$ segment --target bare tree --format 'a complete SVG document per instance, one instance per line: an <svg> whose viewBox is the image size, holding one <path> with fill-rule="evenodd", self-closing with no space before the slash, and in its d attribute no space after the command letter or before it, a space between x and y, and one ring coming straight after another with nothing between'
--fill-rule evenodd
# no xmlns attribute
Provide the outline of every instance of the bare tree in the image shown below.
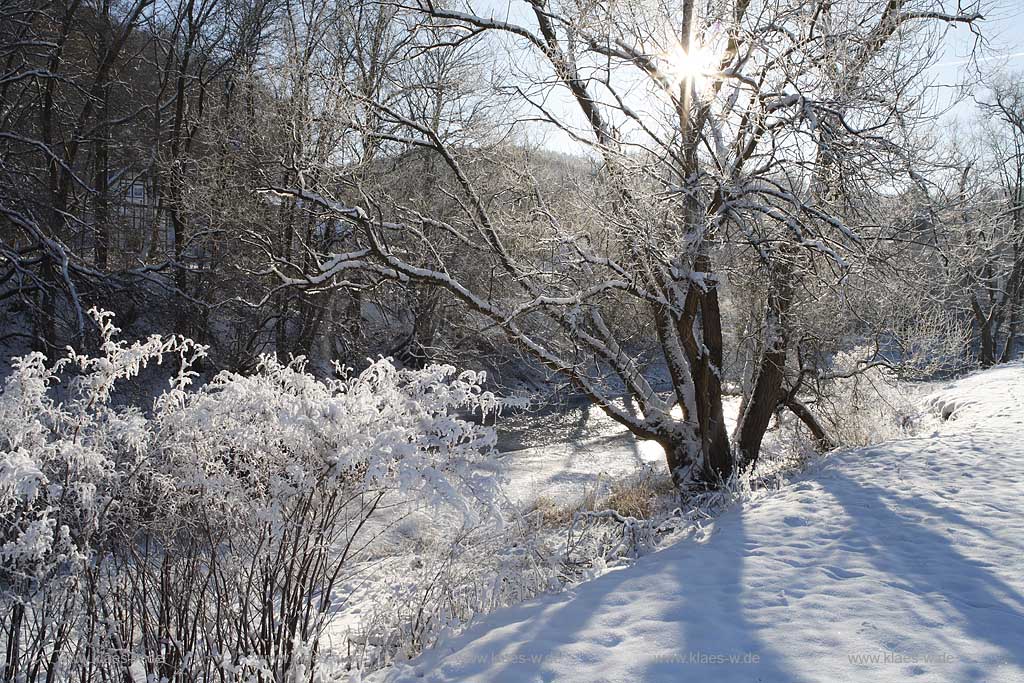
<svg viewBox="0 0 1024 683"><path fill-rule="evenodd" d="M381 277L442 287L550 369L562 375L637 436L662 443L676 481L712 484L755 461L770 415L795 392L785 381L795 297L808 279L841 287L853 264L872 250L872 194L907 181L908 154L905 145L917 114L914 95L920 73L933 58L937 33L954 24L973 25L981 16L974 10L948 12L933 2L880 2L776 3L762 7L739 1L701 15L692 0L669 6L531 2L514 3L508 17L484 16L424 1L405 9L455 33L435 48L503 35L515 46L499 91L512 97L508 116L514 125L536 119L592 153L599 177L584 230L561 221L559 199L531 184L533 222L528 230L520 215L503 209L500 197L515 188L490 189L472 176L472 155L445 140L434 122L378 100L366 100L397 141L438 154L457 181L462 215L428 217L366 191L360 208L324 187L277 187L274 192L317 204L358 229L348 252L319 255L315 270L293 260L279 268L285 286L322 287L355 269ZM769 291L760 320L761 338L734 444L730 444L722 409L724 346L722 296L725 263L762 272ZM485 283L467 276L432 248L441 235L463 241L491 271ZM630 325L610 323L624 306L657 336L657 364L626 343ZM654 390L651 371L659 363L667 369L672 391L666 396Z"/></svg>
<svg viewBox="0 0 1024 683"><path fill-rule="evenodd" d="M994 201L997 209L992 222L975 226L976 246L983 252L971 279L971 309L974 314L980 339L979 361L983 367L1010 360L1015 356L1024 302L1024 88L1019 75L999 74L990 83L990 98L981 102L979 107L988 124L989 172L993 184L989 199Z"/></svg>

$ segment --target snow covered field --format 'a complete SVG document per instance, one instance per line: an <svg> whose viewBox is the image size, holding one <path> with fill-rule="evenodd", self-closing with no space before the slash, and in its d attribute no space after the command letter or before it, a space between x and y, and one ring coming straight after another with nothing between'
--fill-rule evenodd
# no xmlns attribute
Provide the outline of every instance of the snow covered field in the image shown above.
<svg viewBox="0 0 1024 683"><path fill-rule="evenodd" d="M966 377L942 387L927 400L936 413L950 417L915 438L835 454L818 462L780 491L727 511L701 536L678 543L568 591L494 613L410 663L377 673L372 680L457 682L628 681L1024 681L1024 365L1018 363ZM542 488L558 482L535 482Z"/></svg>

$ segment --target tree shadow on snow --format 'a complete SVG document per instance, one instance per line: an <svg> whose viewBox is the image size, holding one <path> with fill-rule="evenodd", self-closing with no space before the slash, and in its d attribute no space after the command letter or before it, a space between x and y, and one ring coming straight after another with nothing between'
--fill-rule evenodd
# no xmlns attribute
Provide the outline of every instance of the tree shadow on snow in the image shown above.
<svg viewBox="0 0 1024 683"><path fill-rule="evenodd" d="M766 625L757 624L755 607L744 604L745 583L744 573L749 545L744 516L748 512L739 506L724 513L716 523L715 537L704 544L684 542L671 549L672 561L665 564L674 581L674 597L679 600L676 623L686 650L678 652L658 652L656 661L647 664L636 680L648 682L690 681L799 683L805 680L786 664L782 655L768 646L758 634Z"/></svg>
<svg viewBox="0 0 1024 683"><path fill-rule="evenodd" d="M641 683L677 683L681 681L751 682L756 681L798 683L802 680L758 637L761 626L751 619L753 609L744 604L744 559L747 545L741 508L720 517L716 537L706 545L685 541L666 550L642 557L630 570L612 572L577 587L571 597L563 596L543 605L526 605L508 610L503 621L510 626L497 638L494 629L489 632L484 653L494 658L489 667L462 672L465 676L484 675L489 683L566 680L567 670L576 672L576 681L632 680ZM579 661L579 668L566 663Z"/></svg>
<svg viewBox="0 0 1024 683"><path fill-rule="evenodd" d="M907 506L923 507L925 511L941 515L947 523L972 528L977 526L950 510L936 508L917 499L902 499L887 490L850 477L837 470L832 470L829 477L820 477L820 483L845 509L852 525L845 540L872 548L869 557L878 570L891 577L891 586L912 592L926 599L932 596L931 607L940 609L969 636L993 645L1004 653L1000 660L1024 668L1024 597L987 568L987 563L966 557L953 546L950 536L901 515L889 505L894 502ZM977 652L956 652L968 678L985 680L985 664L976 660Z"/></svg>

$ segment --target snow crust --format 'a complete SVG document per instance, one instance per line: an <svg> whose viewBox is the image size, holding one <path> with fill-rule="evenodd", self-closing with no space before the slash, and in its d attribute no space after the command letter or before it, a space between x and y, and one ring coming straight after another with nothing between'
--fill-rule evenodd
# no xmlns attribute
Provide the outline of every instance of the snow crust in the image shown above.
<svg viewBox="0 0 1024 683"><path fill-rule="evenodd" d="M631 682L640 681L985 681L1018 683L1024 679L1024 365L1017 363L944 384L924 400L939 415L922 436L838 453L821 460L773 495L739 505L719 516L708 534L678 543L568 591L490 614L465 632L410 662L372 675L374 681L525 683L545 681Z"/></svg>

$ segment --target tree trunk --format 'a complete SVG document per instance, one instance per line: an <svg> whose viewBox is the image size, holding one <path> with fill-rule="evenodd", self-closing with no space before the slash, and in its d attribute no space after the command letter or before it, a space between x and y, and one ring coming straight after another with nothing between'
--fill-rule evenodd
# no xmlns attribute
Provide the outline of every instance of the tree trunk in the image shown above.
<svg viewBox="0 0 1024 683"><path fill-rule="evenodd" d="M993 325L991 320L983 320L979 322L980 342L979 363L982 368L987 368L995 365L995 343L993 331Z"/></svg>
<svg viewBox="0 0 1024 683"><path fill-rule="evenodd" d="M1017 345L1018 325L1018 319L1015 315L1016 311L1011 311L1007 332L999 362L1004 363L1010 362L1014 357Z"/></svg>
<svg viewBox="0 0 1024 683"><path fill-rule="evenodd" d="M1004 363L1009 362L1015 355L1021 304L1024 297L1024 249L1019 245L1014 246L1014 266L1008 279L1006 293L1004 297L1004 313L1008 319L1006 336L999 362ZM1019 219L1015 219L1015 229L1019 232L1021 228Z"/></svg>
<svg viewBox="0 0 1024 683"><path fill-rule="evenodd" d="M723 355L723 341L717 284L709 284L707 290L701 294L701 318L705 348L699 368L699 377L694 378L697 388L697 404L701 429L702 449L705 467L704 478L709 481L725 481L732 475L733 461L725 422L722 398L721 375Z"/></svg>
<svg viewBox="0 0 1024 683"><path fill-rule="evenodd" d="M95 188L93 225L95 234L94 256L96 268L101 271L106 271L108 267L110 239L110 231L109 208L110 202L108 156L108 141L104 130L97 142L96 147L94 178Z"/></svg>
<svg viewBox="0 0 1024 683"><path fill-rule="evenodd" d="M788 346L788 314L792 302L793 290L789 269L785 267L774 275L766 306L765 329L760 361L755 371L752 391L744 400L736 433L737 448L741 465L745 469L755 467L764 435L776 410L785 393L783 387Z"/></svg>
<svg viewBox="0 0 1024 683"><path fill-rule="evenodd" d="M808 428L814 437L816 446L819 452L825 452L835 449L837 445L834 440L829 437L824 427L806 405L805 405L794 397L788 397L784 400L786 405Z"/></svg>
<svg viewBox="0 0 1024 683"><path fill-rule="evenodd" d="M705 289L692 282L688 290L682 315L675 321L677 334L690 366L690 378L674 379L676 383L692 383L696 416L688 416L696 425L700 442L702 471L695 473L701 482L712 485L730 478L733 468L732 455L724 419L720 378L723 353L723 342L717 285L712 277L704 277ZM705 251L695 259L694 270L706 274L710 269L710 260ZM700 340L698 343L696 324L699 318Z"/></svg>

